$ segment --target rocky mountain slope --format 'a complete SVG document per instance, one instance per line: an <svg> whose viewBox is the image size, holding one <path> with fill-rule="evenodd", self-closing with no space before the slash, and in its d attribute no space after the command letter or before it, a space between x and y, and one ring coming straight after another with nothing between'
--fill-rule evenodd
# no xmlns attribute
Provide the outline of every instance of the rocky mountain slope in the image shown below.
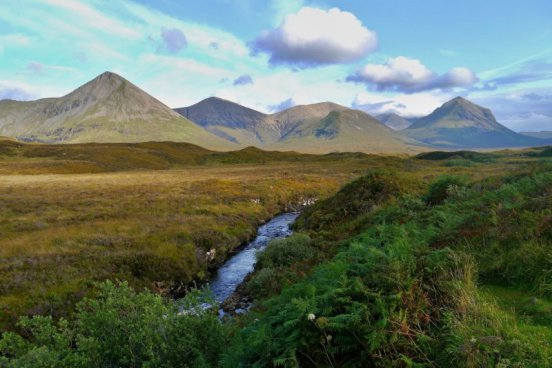
<svg viewBox="0 0 552 368"><path fill-rule="evenodd" d="M422 145L414 140L390 129L366 113L329 102L295 106L273 114L264 114L232 102L216 98L209 98L191 106L175 110L181 114L221 137L238 144L254 146L265 149L288 150L312 153L326 153L336 151L391 152L418 152Z"/></svg>
<svg viewBox="0 0 552 368"><path fill-rule="evenodd" d="M0 101L0 134L26 141L74 143L75 142L132 142L155 141L172 141L189 142L213 149L230 149L238 147L230 142L212 134L185 118L119 75L110 72L106 72L61 98L50 98L33 101L20 101L6 100Z"/></svg>

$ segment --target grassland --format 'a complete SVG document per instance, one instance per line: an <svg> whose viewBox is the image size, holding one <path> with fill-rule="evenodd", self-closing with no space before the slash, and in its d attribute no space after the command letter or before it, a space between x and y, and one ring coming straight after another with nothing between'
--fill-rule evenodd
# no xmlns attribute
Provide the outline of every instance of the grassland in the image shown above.
<svg viewBox="0 0 552 368"><path fill-rule="evenodd" d="M28 341L9 333L0 340L0 361L20 367L26 361L56 362L58 366L94 366L102 358L105 364L126 366L182 364L181 356L193 353L189 360L200 366L406 366L546 366L552 356L550 308L550 188L552 165L547 148L483 153L461 152L432 152L413 157L352 154L307 155L246 149L225 154L178 143L39 145L5 141L0 144L0 323L3 329L14 329L17 317L24 315L52 315L54 319L22 320L20 327L35 338ZM135 294L127 285L94 287L95 281L124 280L136 290L146 288L158 295L183 295L194 282L201 282L234 250L253 236L258 225L278 213L295 208L311 197L321 201L303 212L296 225L298 236L270 245L245 289L259 304L252 314L224 326L208 311L178 319L174 307L152 294ZM174 341L161 340L153 327L163 325ZM66 317L75 324L51 325L59 317ZM156 348L144 351L145 340ZM103 339L111 330L113 341Z"/></svg>
<svg viewBox="0 0 552 368"><path fill-rule="evenodd" d="M269 153L252 148L230 153L212 152L189 144L175 143L52 145L26 144L4 140L0 146L0 324L9 327L19 314L49 314L61 316L70 314L76 301L88 294L92 282L107 279L127 280L136 288L146 287L165 294L180 295L194 281L202 282L208 275L210 270L225 259L228 253L254 236L256 227L279 212L295 208L306 199L327 197L342 184L356 177L367 167L391 165L400 165L400 159L348 154L313 156L290 153Z"/></svg>

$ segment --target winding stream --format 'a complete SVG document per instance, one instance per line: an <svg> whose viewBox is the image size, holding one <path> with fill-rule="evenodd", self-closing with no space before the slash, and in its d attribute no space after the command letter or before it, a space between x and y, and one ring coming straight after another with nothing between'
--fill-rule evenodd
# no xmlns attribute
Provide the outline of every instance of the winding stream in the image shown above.
<svg viewBox="0 0 552 368"><path fill-rule="evenodd" d="M274 239L286 237L293 233L289 226L298 217L298 213L286 213L276 217L259 227L257 237L239 252L227 260L218 270L216 274L210 283L210 288L216 301L220 303L224 302L237 288L243 281L248 274L253 271L256 260L255 255L257 251L261 251L267 246L268 242Z"/></svg>

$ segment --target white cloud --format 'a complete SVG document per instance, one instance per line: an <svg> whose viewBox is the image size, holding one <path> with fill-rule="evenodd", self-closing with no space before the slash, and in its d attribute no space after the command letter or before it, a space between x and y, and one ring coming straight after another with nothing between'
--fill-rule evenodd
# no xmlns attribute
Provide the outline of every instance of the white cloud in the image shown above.
<svg viewBox="0 0 552 368"><path fill-rule="evenodd" d="M197 61L193 59L188 59L180 57L165 56L152 53L146 53L141 56L139 60L152 67L158 68L169 68L183 73L196 74L213 77L220 78L227 76L228 74L226 69L214 67L208 65Z"/></svg>
<svg viewBox="0 0 552 368"><path fill-rule="evenodd" d="M374 115L390 112L394 112L404 117L420 116L427 115L453 97L452 94L433 91L410 94L402 94L394 96L388 96L364 91L357 94L353 102L353 107L364 110Z"/></svg>
<svg viewBox="0 0 552 368"><path fill-rule="evenodd" d="M139 38L141 37L140 33L136 30L126 26L125 24L102 13L82 2L74 0L45 0L46 2L74 13L79 16L79 20L91 27L106 33L119 35L120 36L132 38Z"/></svg>
<svg viewBox="0 0 552 368"><path fill-rule="evenodd" d="M402 56L390 58L383 64L368 64L346 79L349 81L362 83L381 91L399 91L408 93L412 93L426 90L441 89L448 89L456 87L466 87L472 85L478 81L478 79L474 72L467 68L463 67L457 67L452 69L443 75L439 75L429 69L418 59L413 59Z"/></svg>
<svg viewBox="0 0 552 368"><path fill-rule="evenodd" d="M321 9L309 7L303 7L296 13L287 15L277 28L264 32L253 42L252 47L255 52L265 52L269 54L271 64L288 64L300 68L314 67L321 65L352 62L358 60L377 48L377 36L374 32L366 28L354 14L335 8L326 11Z"/></svg>

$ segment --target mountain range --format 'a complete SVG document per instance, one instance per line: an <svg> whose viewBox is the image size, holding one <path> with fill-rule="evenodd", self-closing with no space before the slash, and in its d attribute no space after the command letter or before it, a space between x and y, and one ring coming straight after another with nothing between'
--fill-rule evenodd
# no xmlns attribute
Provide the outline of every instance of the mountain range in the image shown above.
<svg viewBox="0 0 552 368"><path fill-rule="evenodd" d="M551 141L516 133L498 123L490 110L458 97L446 103L427 116L414 120L404 118L394 113L379 115L375 118L364 112L329 102L295 106L272 114L266 114L224 99L210 97L193 105L173 110L117 74L106 72L63 97L28 101L0 100L0 135L27 141L52 143L175 141L193 143L213 150L232 150L253 146L264 149L294 151L309 153L326 153L338 151L358 151L371 153L418 152L435 148L489 148L545 145Z"/></svg>
<svg viewBox="0 0 552 368"><path fill-rule="evenodd" d="M234 149L239 147L214 135L187 119L117 74L105 72L72 92L60 98L49 98L32 101L22 101L4 100L0 101L0 135L14 137L21 140L54 143L115 142L170 141L191 142L213 149Z"/></svg>
<svg viewBox="0 0 552 368"><path fill-rule="evenodd" d="M220 137L243 146L253 146L274 150L290 150L311 153L325 153L335 151L396 152L419 151L421 144L403 134L395 132L364 112L329 102L325 102L308 105L300 105L272 114L266 114L220 98L211 97L191 106L174 110Z"/></svg>

